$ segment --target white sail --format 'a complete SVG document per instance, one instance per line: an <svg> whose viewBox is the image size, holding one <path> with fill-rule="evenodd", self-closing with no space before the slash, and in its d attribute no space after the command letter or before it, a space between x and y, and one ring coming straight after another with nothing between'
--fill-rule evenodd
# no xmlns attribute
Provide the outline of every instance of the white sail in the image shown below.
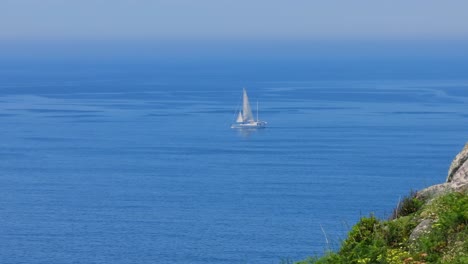
<svg viewBox="0 0 468 264"><path fill-rule="evenodd" d="M254 121L253 115L251 109L247 94L246 90L244 88L243 93L243 106L242 111L243 117L242 115L243 121L251 122L249 121Z"/></svg>
<svg viewBox="0 0 468 264"><path fill-rule="evenodd" d="M237 118L236 121L238 123L242 123L243 122L243 118L242 113L240 110Z"/></svg>

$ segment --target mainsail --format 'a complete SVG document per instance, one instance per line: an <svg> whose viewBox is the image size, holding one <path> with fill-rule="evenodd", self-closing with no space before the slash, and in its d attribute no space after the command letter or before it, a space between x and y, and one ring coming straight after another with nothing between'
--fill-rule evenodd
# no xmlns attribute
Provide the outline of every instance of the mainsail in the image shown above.
<svg viewBox="0 0 468 264"><path fill-rule="evenodd" d="M242 114L242 118L243 122L247 122L254 121L253 115L251 109L247 94L246 90L244 88L243 93L243 103Z"/></svg>

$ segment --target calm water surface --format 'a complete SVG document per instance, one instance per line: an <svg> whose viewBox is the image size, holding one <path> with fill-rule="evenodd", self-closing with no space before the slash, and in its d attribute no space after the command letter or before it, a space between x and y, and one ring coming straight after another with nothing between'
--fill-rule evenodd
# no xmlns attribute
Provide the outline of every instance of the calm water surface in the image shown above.
<svg viewBox="0 0 468 264"><path fill-rule="evenodd" d="M374 212L381 217L387 217L400 198L412 189L419 189L444 181L450 161L462 147L468 135L468 79L370 79L314 78L298 81L271 75L256 79L254 71L242 80L212 67L182 74L174 69L152 70L149 66L127 71L101 65L78 70L61 67L2 70L0 77L0 263L278 263L282 258L301 259L337 246L351 225L364 215ZM243 86L247 87L252 103L260 101L260 118L269 122L268 129L246 132L229 129L239 103Z"/></svg>

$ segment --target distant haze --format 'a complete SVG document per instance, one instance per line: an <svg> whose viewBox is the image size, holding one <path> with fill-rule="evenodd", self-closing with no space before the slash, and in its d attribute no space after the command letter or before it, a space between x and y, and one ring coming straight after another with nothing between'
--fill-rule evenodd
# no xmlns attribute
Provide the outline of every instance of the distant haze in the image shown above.
<svg viewBox="0 0 468 264"><path fill-rule="evenodd" d="M83 51L89 48L100 48L104 52L124 52L143 51L150 53L155 50L188 53L194 50L217 51L229 53L233 47L236 52L266 53L289 52L338 52L360 50L374 50L387 52L388 42L410 43L408 52L421 50L431 52L435 49L443 53L465 53L464 43L468 41L468 0L398 0L386 1L364 0L343 1L337 0L318 1L306 0L285 1L263 0L244 1L238 0L86 0L75 1L55 0L1 0L0 5L0 50L0 54L12 56L48 50L68 52L76 50Z"/></svg>
<svg viewBox="0 0 468 264"><path fill-rule="evenodd" d="M458 0L441 1L437 0L398 0L386 1L364 0L343 1L339 0L316 1L306 0L285 1L259 0L248 1L220 0L84 0L76 1L54 0L2 0L0 4L0 38L59 38L63 37L84 38L108 38L112 37L127 38L200 38L299 38L303 39L342 38L456 38L468 36L468 1Z"/></svg>

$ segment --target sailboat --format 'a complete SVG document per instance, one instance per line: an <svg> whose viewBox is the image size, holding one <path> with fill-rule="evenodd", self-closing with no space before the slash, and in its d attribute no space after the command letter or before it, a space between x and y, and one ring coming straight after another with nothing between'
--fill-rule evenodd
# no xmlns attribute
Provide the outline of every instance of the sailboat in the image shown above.
<svg viewBox="0 0 468 264"><path fill-rule="evenodd" d="M231 128L265 128L267 123L268 122L258 120L258 101L257 104L257 115L256 120L254 119L250 105L247 93L245 88L244 87L243 92L242 108L238 113L235 123L231 125Z"/></svg>

